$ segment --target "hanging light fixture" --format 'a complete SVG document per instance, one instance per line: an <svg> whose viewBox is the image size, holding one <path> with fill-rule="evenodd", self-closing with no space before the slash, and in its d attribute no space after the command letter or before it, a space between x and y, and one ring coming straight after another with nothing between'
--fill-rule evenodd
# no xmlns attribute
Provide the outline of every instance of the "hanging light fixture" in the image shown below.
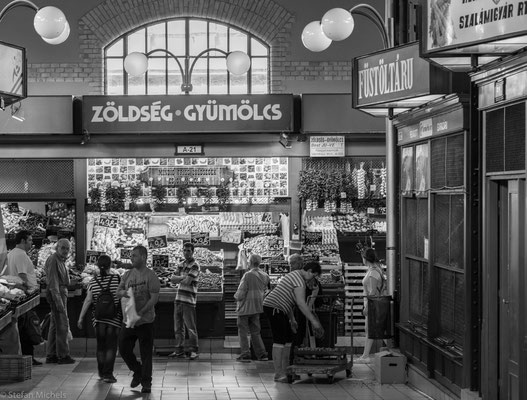
<svg viewBox="0 0 527 400"><path fill-rule="evenodd" d="M63 43L68 38L70 31L70 26L64 13L59 8L52 6L48 6L40 8L32 2L28 0L15 0L6 5L0 12L0 22L7 12L19 6L30 8L36 12L33 23L35 30L45 42L55 45Z"/></svg>
<svg viewBox="0 0 527 400"><path fill-rule="evenodd" d="M156 52L161 52L167 54L175 60L181 72L183 82L181 86L182 91L188 94L192 89L191 78L194 67L199 59L206 54L213 51L218 52L224 55L226 60L226 67L229 72L235 75L241 75L247 72L251 66L251 62L250 58L245 52L239 51L227 52L217 48L210 48L203 51L196 56L191 63L188 56L186 57L183 66L178 58L171 52L165 49L155 49L146 53L138 52L129 53L124 60L124 68L129 75L134 76L140 76L146 73L148 69L148 60L150 55Z"/></svg>

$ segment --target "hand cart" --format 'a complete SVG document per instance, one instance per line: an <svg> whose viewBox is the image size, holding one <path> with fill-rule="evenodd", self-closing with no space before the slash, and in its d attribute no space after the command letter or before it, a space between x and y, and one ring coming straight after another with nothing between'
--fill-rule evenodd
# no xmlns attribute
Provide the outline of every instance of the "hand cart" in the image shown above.
<svg viewBox="0 0 527 400"><path fill-rule="evenodd" d="M311 325L308 321L306 327L306 337L309 347L295 347L294 350L293 364L287 368L287 379L288 383L293 383L296 376L302 373L306 374L310 376L314 374L324 374L328 376L329 383L333 383L334 376L337 372L345 370L347 379L352 375L353 357L350 347L316 347L316 342ZM330 295L317 296L320 298L327 298L326 304L329 304L329 313L334 312L335 301L337 297ZM330 321L326 334L332 338L334 326ZM312 311L314 308L314 298L310 296L307 303Z"/></svg>

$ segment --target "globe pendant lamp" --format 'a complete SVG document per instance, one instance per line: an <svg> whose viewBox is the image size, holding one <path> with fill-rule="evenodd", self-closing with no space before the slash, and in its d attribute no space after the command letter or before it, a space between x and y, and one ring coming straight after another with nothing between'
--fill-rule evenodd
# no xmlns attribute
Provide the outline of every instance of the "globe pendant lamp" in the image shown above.
<svg viewBox="0 0 527 400"><path fill-rule="evenodd" d="M342 8L334 8L324 14L321 24L323 33L330 39L334 41L340 41L349 37L354 29L354 20L350 12Z"/></svg>
<svg viewBox="0 0 527 400"><path fill-rule="evenodd" d="M51 6L47 6L38 10L34 18L34 27L37 33L45 40L58 40L59 38L63 39L61 43L66 40L69 34L69 25L63 12L58 8ZM51 43L55 45L60 43Z"/></svg>
<svg viewBox="0 0 527 400"><path fill-rule="evenodd" d="M124 67L128 74L132 76L141 76L147 71L148 67L148 60L147 56L143 53L139 52L132 52L125 57L124 62Z"/></svg>
<svg viewBox="0 0 527 400"><path fill-rule="evenodd" d="M322 27L319 21L313 21L306 25L302 33L302 42L307 49L314 52L320 52L328 48L332 42L332 40L326 36L322 30Z"/></svg>
<svg viewBox="0 0 527 400"><path fill-rule="evenodd" d="M245 52L239 51L234 51L229 53L226 59L226 63L228 71L235 75L241 75L245 73L249 70L251 63L249 56Z"/></svg>

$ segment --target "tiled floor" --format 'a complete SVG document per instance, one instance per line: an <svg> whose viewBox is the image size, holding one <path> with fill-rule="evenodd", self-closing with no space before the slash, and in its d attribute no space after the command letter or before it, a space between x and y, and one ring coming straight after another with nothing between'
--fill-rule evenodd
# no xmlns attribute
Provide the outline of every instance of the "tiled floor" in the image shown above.
<svg viewBox="0 0 527 400"><path fill-rule="evenodd" d="M340 400L424 400L431 399L404 384L390 385L381 385L376 382L372 364L354 364L351 378L346 379L344 370L335 375L334 384L329 384L325 375L315 376L310 378L304 375L292 384L273 382L272 361L264 362L238 363L231 354L201 354L199 360L193 361L168 359L167 357L155 357L152 391L149 395L140 393L140 386L135 389L130 389L131 374L121 359L117 360L115 371L117 383L111 384L104 383L98 380L95 358L78 358L74 365L44 365L32 368L32 380L10 383L0 382L0 398L90 400L109 399L134 399L145 398L165 400Z"/></svg>

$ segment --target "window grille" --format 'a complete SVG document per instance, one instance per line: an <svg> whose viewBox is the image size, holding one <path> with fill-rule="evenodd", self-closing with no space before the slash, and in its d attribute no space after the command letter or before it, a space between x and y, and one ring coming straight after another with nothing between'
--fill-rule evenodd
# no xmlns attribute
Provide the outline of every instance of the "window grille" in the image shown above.
<svg viewBox="0 0 527 400"><path fill-rule="evenodd" d="M192 18L180 18L162 21L143 26L119 38L105 48L105 92L109 95L134 94L153 94L164 95L181 94L182 75L175 59L161 51L149 56L149 67L146 74L138 77L129 76L124 69L123 64L125 56L133 51L146 53L154 49L164 49L173 53L184 67L185 59L189 59L189 67L195 59L196 63L191 76L192 94L261 94L269 93L270 83L270 55L269 46L250 34L230 25L207 20ZM247 74L239 75L229 74L226 68L225 56L218 52L209 52L196 60L197 55L202 51L212 48L218 48L226 52L242 51L248 54L251 60L251 67Z"/></svg>
<svg viewBox="0 0 527 400"><path fill-rule="evenodd" d="M74 196L74 165L73 160L50 160L0 159L0 195L21 195L20 197L70 198Z"/></svg>

